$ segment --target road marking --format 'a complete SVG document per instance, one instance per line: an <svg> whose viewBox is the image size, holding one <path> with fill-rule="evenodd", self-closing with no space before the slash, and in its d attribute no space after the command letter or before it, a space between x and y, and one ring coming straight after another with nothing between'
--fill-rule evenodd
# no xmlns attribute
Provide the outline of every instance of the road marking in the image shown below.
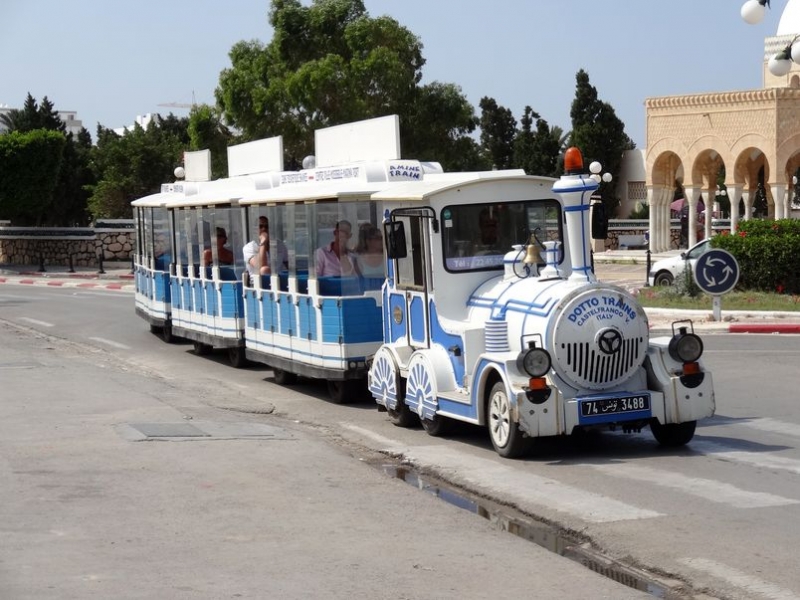
<svg viewBox="0 0 800 600"><path fill-rule="evenodd" d="M130 350L131 347L114 341L103 338L97 337L89 337L88 339L108 345L118 349L126 350Z"/></svg>
<svg viewBox="0 0 800 600"><path fill-rule="evenodd" d="M777 433L794 437L800 437L800 425L791 424L768 418L760 418L738 423L744 426L772 433Z"/></svg>
<svg viewBox="0 0 800 600"><path fill-rule="evenodd" d="M714 480L690 477L674 472L628 464L590 465L594 469L611 476L628 478L672 489L718 503L740 508L750 508L780 506L800 503L800 500L791 499L767 493L743 490L732 485Z"/></svg>
<svg viewBox="0 0 800 600"><path fill-rule="evenodd" d="M791 472L795 474L800 474L800 461L778 456L768 453L732 450L727 446L714 442L709 442L696 440L691 443L691 448L711 457L724 459L747 464L763 468L783 470Z"/></svg>
<svg viewBox="0 0 800 600"><path fill-rule="evenodd" d="M32 324L44 327L52 327L55 325L54 324L47 322L31 318L25 317L20 317L20 320L28 322Z"/></svg>
<svg viewBox="0 0 800 600"><path fill-rule="evenodd" d="M775 585L718 562L711 560L699 558L683 558L678 561L690 567L709 574L728 583L747 591L748 596L756 595L771 600L799 600L800 596L792 591Z"/></svg>
<svg viewBox="0 0 800 600"><path fill-rule="evenodd" d="M360 427L347 423L340 423L343 427L372 439L394 453L403 453L412 463L436 467L447 472L456 472L459 480L481 489L489 489L493 495L508 496L516 503L522 506L531 502L559 512L570 514L587 522L598 523L644 519L664 516L663 513L641 508L598 494L524 471L502 465L496 461L467 455L441 445L429 446L407 446L398 441L369 432Z"/></svg>

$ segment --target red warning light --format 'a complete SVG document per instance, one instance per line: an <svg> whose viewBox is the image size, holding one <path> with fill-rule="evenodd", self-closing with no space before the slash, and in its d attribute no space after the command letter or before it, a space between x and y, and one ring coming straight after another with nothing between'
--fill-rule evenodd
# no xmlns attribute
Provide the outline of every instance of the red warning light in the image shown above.
<svg viewBox="0 0 800 600"><path fill-rule="evenodd" d="M571 147L566 150L564 161L564 166L566 174L577 174L583 172L583 159L581 151L576 147Z"/></svg>

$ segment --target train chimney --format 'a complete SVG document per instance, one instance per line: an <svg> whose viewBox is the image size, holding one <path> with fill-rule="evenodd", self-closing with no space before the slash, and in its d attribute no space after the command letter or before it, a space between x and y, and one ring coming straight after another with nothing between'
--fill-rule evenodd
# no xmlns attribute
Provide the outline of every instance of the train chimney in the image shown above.
<svg viewBox="0 0 800 600"><path fill-rule="evenodd" d="M581 283L595 282L596 278L591 268L590 206L592 193L600 186L584 172L582 155L578 148L572 147L565 152L565 174L553 185L553 191L561 196L564 208L571 261L571 274L567 280Z"/></svg>

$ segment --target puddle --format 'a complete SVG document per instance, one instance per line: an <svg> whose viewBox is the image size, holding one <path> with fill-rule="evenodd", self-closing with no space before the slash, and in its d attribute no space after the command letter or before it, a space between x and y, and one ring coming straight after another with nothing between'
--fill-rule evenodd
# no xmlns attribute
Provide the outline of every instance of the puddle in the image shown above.
<svg viewBox="0 0 800 600"><path fill-rule="evenodd" d="M678 591L656 581L648 579L641 574L614 561L601 557L595 552L582 546L581 542L558 532L552 526L507 514L512 510L485 499L474 497L463 491L448 486L440 481L420 475L414 469L404 465L382 463L378 465L384 474L403 481L454 506L477 515L491 522L495 528L536 544L559 555L574 561L595 572L628 587L644 592L654 597L674 600L687 597L685 585Z"/></svg>

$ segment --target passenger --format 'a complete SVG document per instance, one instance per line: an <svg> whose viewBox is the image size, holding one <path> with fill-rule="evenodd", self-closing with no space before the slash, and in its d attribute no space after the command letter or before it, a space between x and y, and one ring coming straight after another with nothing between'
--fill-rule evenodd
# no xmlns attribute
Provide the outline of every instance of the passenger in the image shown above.
<svg viewBox="0 0 800 600"><path fill-rule="evenodd" d="M232 265L234 261L234 257L232 251L224 245L227 243L227 237L226 230L221 227L216 227L216 234L217 254L218 260L220 265ZM209 267L212 263L212 252L211 248L205 248L203 255L203 263Z"/></svg>
<svg viewBox="0 0 800 600"><path fill-rule="evenodd" d="M383 278L385 275L385 262L383 252L382 236L380 230L371 223L364 223L359 228L359 240L356 249L356 268L361 275L366 278Z"/></svg>
<svg viewBox="0 0 800 600"><path fill-rule="evenodd" d="M260 216L258 220L258 230L259 228L258 240L254 240L247 243L243 248L243 255L247 270L252 275L261 274L263 275L271 273L269 257L269 223L268 218L264 216ZM284 243L278 240L278 251L281 268L288 268L288 251Z"/></svg>
<svg viewBox="0 0 800 600"><path fill-rule="evenodd" d="M355 274L354 264L347 246L348 241L352 235L352 224L346 220L341 220L335 224L333 241L329 245L317 249L315 253L316 273L318 277L329 276L349 276Z"/></svg>

